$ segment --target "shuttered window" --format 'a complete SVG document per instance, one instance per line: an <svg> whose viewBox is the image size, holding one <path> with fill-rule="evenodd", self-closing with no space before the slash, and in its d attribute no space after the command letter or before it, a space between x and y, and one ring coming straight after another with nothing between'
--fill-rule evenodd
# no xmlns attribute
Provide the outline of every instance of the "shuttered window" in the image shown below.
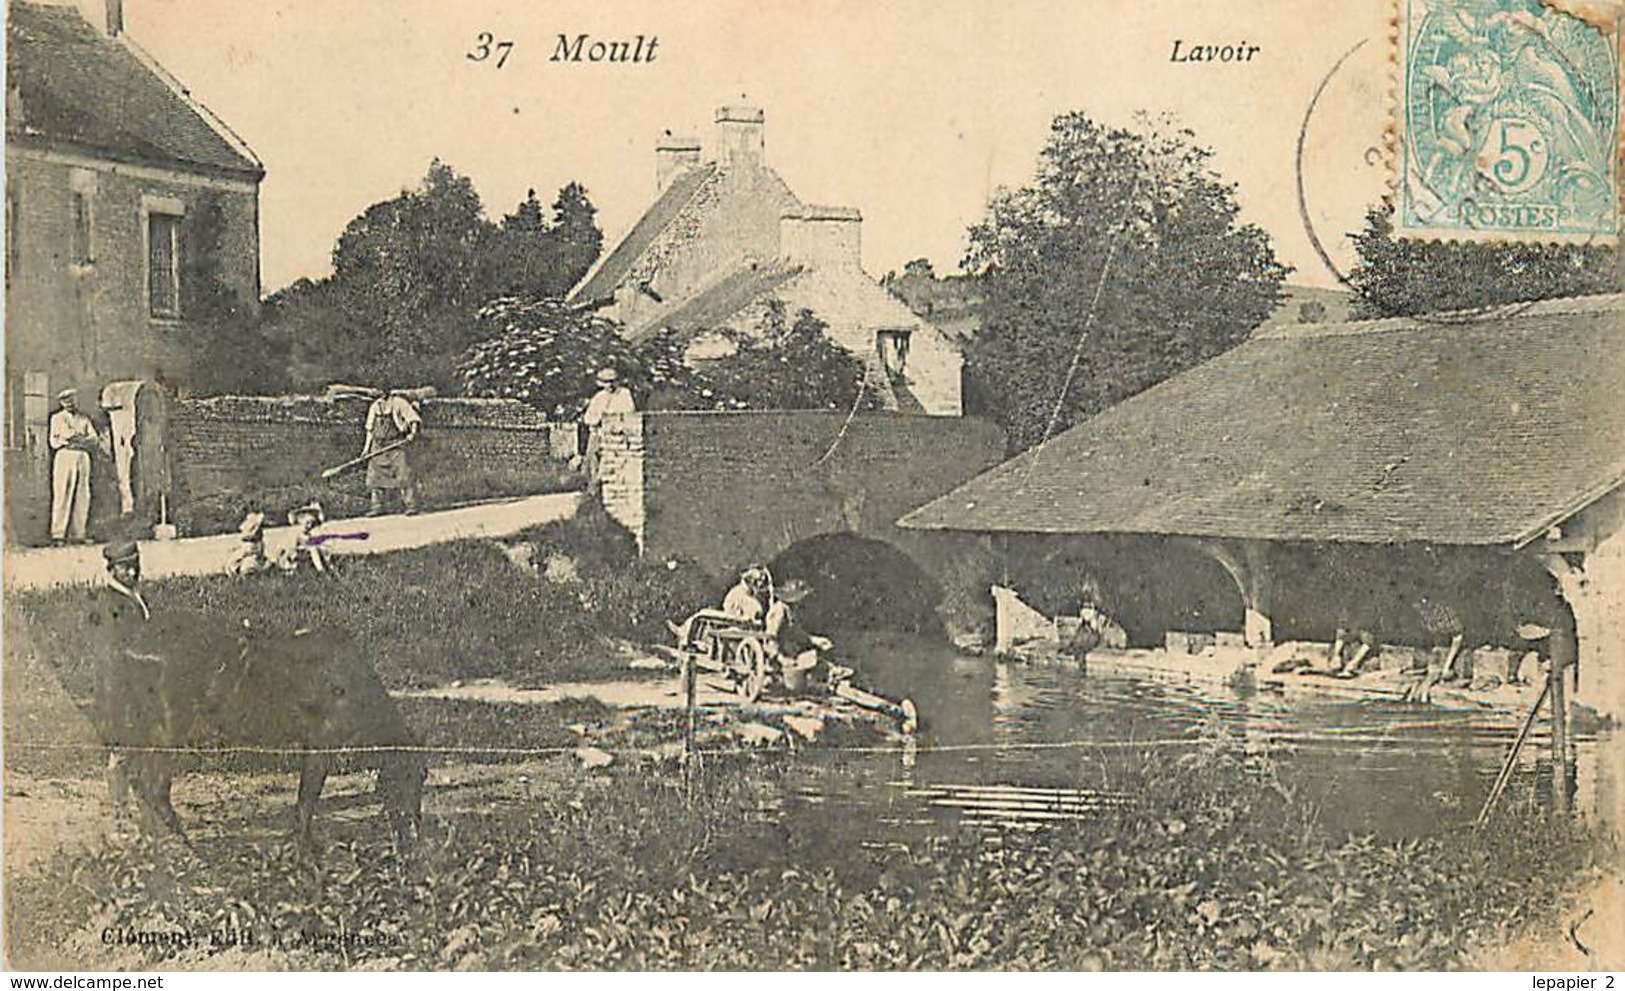
<svg viewBox="0 0 1625 991"><path fill-rule="evenodd" d="M148 287L150 315L154 317L175 318L180 315L179 284L180 227L181 218L171 214L151 213L148 217Z"/></svg>

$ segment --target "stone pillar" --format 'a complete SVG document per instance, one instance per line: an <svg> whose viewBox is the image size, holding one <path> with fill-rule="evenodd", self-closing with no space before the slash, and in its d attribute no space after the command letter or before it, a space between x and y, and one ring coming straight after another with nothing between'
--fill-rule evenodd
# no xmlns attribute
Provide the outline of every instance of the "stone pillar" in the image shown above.
<svg viewBox="0 0 1625 991"><path fill-rule="evenodd" d="M608 514L632 533L641 552L645 546L644 463L644 417L642 413L608 414L599 429L597 441L598 467L594 480Z"/></svg>
<svg viewBox="0 0 1625 991"><path fill-rule="evenodd" d="M1271 600L1267 544L1254 541L1232 543L1215 540L1195 540L1190 545L1212 558L1224 568L1235 584L1244 606L1243 637L1247 646L1268 647L1273 645L1273 628L1270 616Z"/></svg>

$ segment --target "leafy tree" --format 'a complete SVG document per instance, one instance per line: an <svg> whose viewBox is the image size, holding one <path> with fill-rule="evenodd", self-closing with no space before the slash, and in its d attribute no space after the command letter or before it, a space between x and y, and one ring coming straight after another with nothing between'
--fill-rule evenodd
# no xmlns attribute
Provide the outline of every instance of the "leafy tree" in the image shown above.
<svg viewBox="0 0 1625 991"><path fill-rule="evenodd" d="M1275 309L1287 269L1277 260L1265 231L1239 222L1234 186L1210 171L1211 151L1194 143L1194 133L1143 117L1133 129L1109 128L1073 111L1055 118L1032 185L995 194L985 220L971 229L965 269L979 278L985 294L983 325L966 353L970 389L985 398L1018 449L1028 447L1106 407L1238 344Z"/></svg>
<svg viewBox="0 0 1625 991"><path fill-rule="evenodd" d="M1400 316L1465 309L1538 299L1620 291L1624 283L1617 249L1603 245L1404 240L1394 238L1392 206L1386 203L1368 210L1364 230L1353 236L1359 260L1347 279L1355 294L1351 313L1357 318Z"/></svg>
<svg viewBox="0 0 1625 991"><path fill-rule="evenodd" d="M534 191L497 225L491 222L471 181L437 158L418 187L372 206L349 223L333 250L333 276L316 282L302 281L268 299L266 309L273 339L290 342L286 362L294 385L309 387L337 379L405 384L430 383L450 389L458 383L453 361L473 344L494 332L493 324L476 318L481 305L495 297L561 294L595 258L600 241L593 223L594 209L579 184L569 184L559 197L569 202L570 226L548 221Z"/></svg>

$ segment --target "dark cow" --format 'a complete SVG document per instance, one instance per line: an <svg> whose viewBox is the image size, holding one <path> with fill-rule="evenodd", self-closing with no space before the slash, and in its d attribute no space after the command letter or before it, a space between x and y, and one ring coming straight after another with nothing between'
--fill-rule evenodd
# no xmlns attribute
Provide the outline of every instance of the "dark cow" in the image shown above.
<svg viewBox="0 0 1625 991"><path fill-rule="evenodd" d="M169 796L177 772L218 755L228 766L297 768L300 773L294 835L308 842L315 807L329 772L370 767L377 770L377 793L385 805L398 846L404 850L419 832L426 763L419 743L373 669L346 638L335 634L221 634L199 622L155 615L138 632L107 653L97 680L93 720L102 740L111 747L110 782L116 804L132 797L144 829L183 833Z"/></svg>

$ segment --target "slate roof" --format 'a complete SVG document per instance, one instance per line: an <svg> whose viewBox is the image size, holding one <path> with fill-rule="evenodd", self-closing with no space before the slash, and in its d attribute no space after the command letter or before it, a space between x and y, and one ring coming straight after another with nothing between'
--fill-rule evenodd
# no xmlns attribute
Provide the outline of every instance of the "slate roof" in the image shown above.
<svg viewBox="0 0 1625 991"><path fill-rule="evenodd" d="M104 34L85 20L75 7L15 2L9 4L7 34L8 87L17 90L20 113L7 115L7 141L37 139L69 144L118 160L229 173L258 179L264 171L248 150L179 90L178 86L131 44Z"/></svg>
<svg viewBox="0 0 1625 991"><path fill-rule="evenodd" d="M1043 533L1138 533L1301 541L1514 545L1524 543L1625 482L1625 295L1546 301L1485 314L1285 328L1261 335L1184 374L1152 387L906 516L899 524L908 528Z"/></svg>
<svg viewBox="0 0 1625 991"><path fill-rule="evenodd" d="M671 328L681 331L711 330L725 324L742 310L788 283L802 273L802 267L781 262L764 265L750 262L742 265L713 284L684 300L677 307L630 335L634 341L650 337L662 329Z"/></svg>
<svg viewBox="0 0 1625 991"><path fill-rule="evenodd" d="M715 162L685 170L677 175L628 233L570 295L571 302L590 301L610 296L656 239L674 220L704 184L718 173Z"/></svg>

